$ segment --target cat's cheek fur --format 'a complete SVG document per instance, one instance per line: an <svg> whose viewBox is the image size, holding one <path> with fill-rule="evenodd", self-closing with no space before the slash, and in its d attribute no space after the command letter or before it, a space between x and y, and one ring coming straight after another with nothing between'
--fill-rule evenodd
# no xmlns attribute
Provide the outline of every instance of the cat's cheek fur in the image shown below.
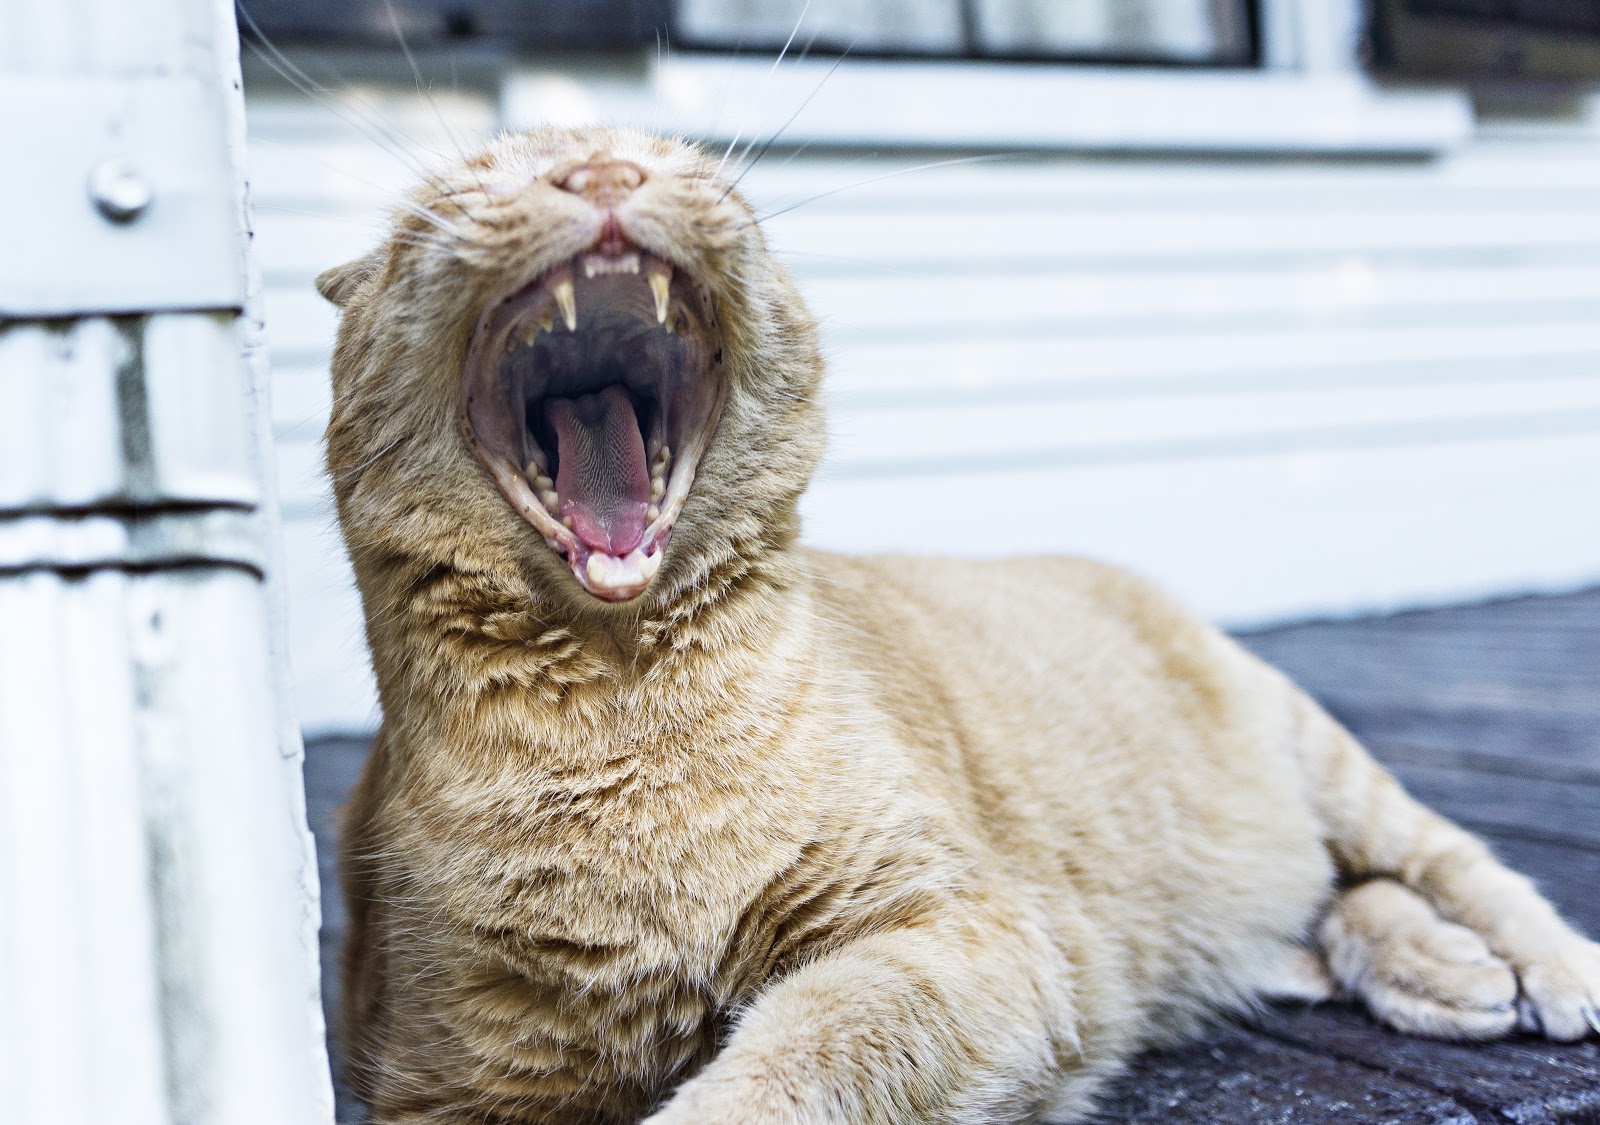
<svg viewBox="0 0 1600 1125"><path fill-rule="evenodd" d="M1391 1023L1458 1038L1502 1033L1514 976L1518 1019L1562 1040L1600 1022L1600 954L1474 838L1411 800L1344 730L1284 678L1138 580L1087 561L852 558L798 548L798 500L822 455L821 358L810 314L711 156L682 143L623 130L550 130L508 137L417 189L386 248L321 280L342 311L327 460L364 607L384 723L343 821L341 869L351 922L344 956L346 1076L380 1125L412 1123L755 1125L1070 1122L1091 1111L1095 1090L1142 1047L1192 1033L1270 993L1326 990L1318 961ZM632 236L708 288L725 350L725 403L655 580L635 599L612 605L588 594L473 455L462 370L482 311L583 249L574 239L600 226L562 182L598 160L636 167ZM418 208L466 233L454 244Z"/></svg>

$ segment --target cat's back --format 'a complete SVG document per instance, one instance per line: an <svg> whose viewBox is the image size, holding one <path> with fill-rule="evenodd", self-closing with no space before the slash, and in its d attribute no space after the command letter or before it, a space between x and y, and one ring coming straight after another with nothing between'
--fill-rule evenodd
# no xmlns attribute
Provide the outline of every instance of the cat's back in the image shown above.
<svg viewBox="0 0 1600 1125"><path fill-rule="evenodd" d="M894 716L921 768L973 797L972 817L980 832L1030 870L1076 870L1079 891L1098 888L1122 902L1165 906L1189 898L1197 880L1272 885L1252 854L1295 855L1289 867L1321 865L1301 779L1286 750L1287 685L1217 629L1185 611L1145 581L1116 568L1077 558L1035 558L983 561L914 556L845 557L815 553L819 612L831 620L834 651L874 686L874 704ZM1203 861L1200 852L1215 848L1239 857L1233 867ZM1224 901L1235 889L1213 887Z"/></svg>
<svg viewBox="0 0 1600 1125"><path fill-rule="evenodd" d="M1091 702L1096 709L1114 706L1150 689L1210 692L1239 671L1239 650L1216 630L1177 605L1149 583L1126 571L1087 559L1055 556L978 560L916 555L845 556L812 552L818 597L823 614L840 624L834 642L857 657L915 669L947 682L951 691L977 705L1003 705L1007 710L1044 711Z"/></svg>

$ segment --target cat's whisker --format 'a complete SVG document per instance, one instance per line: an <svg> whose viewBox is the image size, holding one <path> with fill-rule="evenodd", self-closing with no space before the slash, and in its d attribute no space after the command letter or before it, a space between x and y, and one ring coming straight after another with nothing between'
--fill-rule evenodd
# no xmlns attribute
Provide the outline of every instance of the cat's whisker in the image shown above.
<svg viewBox="0 0 1600 1125"><path fill-rule="evenodd" d="M726 199L729 194L736 189L746 176L760 161L774 144L801 114L849 55L859 40L859 35L834 62L821 79L786 121L763 145L754 158L745 163L739 174L723 193L722 199ZM749 152L748 145L745 152Z"/></svg>
<svg viewBox="0 0 1600 1125"><path fill-rule="evenodd" d="M431 88L425 89L421 73L403 31L399 17L392 0L383 0L396 39L411 70L418 94L426 100L445 135L455 149L463 165L467 162L467 155L459 139L450 127L431 92Z"/></svg>
<svg viewBox="0 0 1600 1125"><path fill-rule="evenodd" d="M802 10L782 48L764 77L757 97L764 95L773 75L778 69L799 31L810 8L812 0L805 0ZM719 177L728 159L742 135L742 125L735 133L717 166L715 175Z"/></svg>
<svg viewBox="0 0 1600 1125"><path fill-rule="evenodd" d="M405 147L416 143L369 112L364 116L350 113L329 88L314 79L292 61L265 35L242 2L236 2L238 15L252 33L242 40L266 65L297 90L318 103L339 119L398 160L416 175L428 177L427 168ZM353 104L367 111L366 105L358 100Z"/></svg>
<svg viewBox="0 0 1600 1125"><path fill-rule="evenodd" d="M759 215L744 226L755 225L793 211L817 201L884 180L913 173L945 167L1015 158L1023 153L1017 152L1005 152L980 155L928 163L885 173L813 195L793 204Z"/></svg>
<svg viewBox="0 0 1600 1125"><path fill-rule="evenodd" d="M467 240L467 235L460 227L433 211L421 205L409 200L402 200L398 205L400 209L417 216L442 231L464 241Z"/></svg>

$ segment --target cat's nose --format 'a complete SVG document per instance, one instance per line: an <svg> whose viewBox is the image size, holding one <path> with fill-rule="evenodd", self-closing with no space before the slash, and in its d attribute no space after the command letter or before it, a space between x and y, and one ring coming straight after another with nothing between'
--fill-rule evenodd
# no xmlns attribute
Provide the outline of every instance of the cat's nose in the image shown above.
<svg viewBox="0 0 1600 1125"><path fill-rule="evenodd" d="M592 161L568 173L557 185L563 189L583 197L597 206L607 208L618 205L643 183L647 175L642 168L628 161L607 158Z"/></svg>

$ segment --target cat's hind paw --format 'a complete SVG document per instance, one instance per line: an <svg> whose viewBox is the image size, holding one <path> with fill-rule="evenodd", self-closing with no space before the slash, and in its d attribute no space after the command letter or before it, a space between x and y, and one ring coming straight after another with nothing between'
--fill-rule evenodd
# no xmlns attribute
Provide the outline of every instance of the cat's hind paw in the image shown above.
<svg viewBox="0 0 1600 1125"><path fill-rule="evenodd" d="M1379 1021L1406 1033L1451 1040L1488 1040L1510 1033L1517 1025L1518 980L1511 967L1490 951L1482 938L1470 929L1445 921L1420 897L1393 881L1377 880L1347 892L1330 912L1319 935L1333 975L1347 991L1359 997Z"/></svg>

